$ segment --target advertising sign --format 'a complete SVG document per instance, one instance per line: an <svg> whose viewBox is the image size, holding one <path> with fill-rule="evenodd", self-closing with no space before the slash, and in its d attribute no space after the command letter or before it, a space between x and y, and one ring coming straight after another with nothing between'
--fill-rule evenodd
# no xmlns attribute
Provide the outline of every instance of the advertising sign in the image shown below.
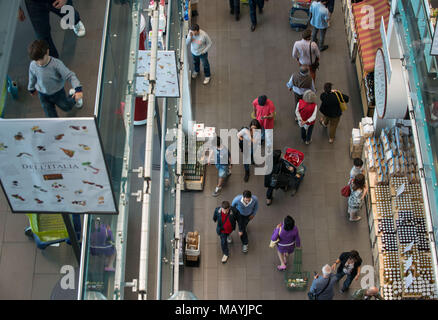
<svg viewBox="0 0 438 320"><path fill-rule="evenodd" d="M0 120L0 181L12 211L16 213L80 213L117 214L117 210L110 180L104 158L96 123L94 118L46 118L44 119L8 119Z"/></svg>
<svg viewBox="0 0 438 320"><path fill-rule="evenodd" d="M175 51L157 51L157 58L156 81L156 89L155 93L156 97L180 97L179 89L178 76L176 64ZM147 50L138 50L137 67L137 73L142 74L151 72L150 71L151 51ZM146 93L147 95L149 88L149 81L143 77L136 77L136 94L140 96Z"/></svg>

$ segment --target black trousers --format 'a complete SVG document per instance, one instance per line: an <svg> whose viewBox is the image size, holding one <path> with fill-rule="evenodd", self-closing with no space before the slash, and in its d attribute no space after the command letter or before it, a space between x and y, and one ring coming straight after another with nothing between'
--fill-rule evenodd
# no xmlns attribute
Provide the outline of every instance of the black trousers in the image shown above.
<svg viewBox="0 0 438 320"><path fill-rule="evenodd" d="M243 245L247 245L248 243L248 241L247 226L249 222L250 221L249 216L244 216L239 213L238 214L237 219L239 230L241 233L242 231L242 236L240 236L241 241Z"/></svg>
<svg viewBox="0 0 438 320"><path fill-rule="evenodd" d="M229 0L229 3L231 12L232 12L237 15L240 15L240 0Z"/></svg>

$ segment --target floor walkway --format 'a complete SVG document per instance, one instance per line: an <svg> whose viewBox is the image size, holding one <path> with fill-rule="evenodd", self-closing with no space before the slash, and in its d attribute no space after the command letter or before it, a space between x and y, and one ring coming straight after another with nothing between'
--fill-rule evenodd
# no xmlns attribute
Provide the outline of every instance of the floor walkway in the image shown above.
<svg viewBox="0 0 438 320"><path fill-rule="evenodd" d="M268 247L273 228L288 214L294 217L302 239L303 257L303 270L319 272L324 264L334 262L341 252L357 249L362 257L365 265L372 265L372 259L366 218L357 223L348 222L346 215L346 199L340 195L340 189L345 185L352 162L348 155L351 130L361 118L362 112L355 68L349 61L341 5L337 0L331 28L327 32L326 41L330 48L322 53L316 84L319 97L325 82L329 81L351 97L349 108L342 117L334 145L329 145L327 134L319 124L315 125L312 144L308 146L301 142L299 127L294 123L291 112L294 98L285 86L291 74L299 68L291 56L294 41L301 39L301 33L290 29L288 22L291 1L265 1L264 15L258 15L258 25L254 33L250 31L249 7L242 4L240 21L236 22L229 12L228 1L218 0L200 1L197 22L210 36L213 42L209 55L212 72L212 81L208 86L203 86L201 78L192 83L195 121L219 128L240 128L249 124L252 100L263 93L276 104L277 112L274 133L274 146L279 149L290 146L303 151L308 171L297 195L293 198L281 191L275 191L273 204L268 208L265 204L265 190L262 177L252 175L248 183L243 182L244 169L241 165L233 166L232 175L219 198L210 196L217 182L217 172L213 166L208 168L204 192L184 193L182 209L185 221L185 230L199 230L201 234L201 263L199 268L184 267L180 289L192 291L199 299L305 299L305 292L288 292L283 281L284 274L276 270L278 259L276 252ZM260 198L260 207L256 217L249 225L249 252L243 255L238 234L234 233L228 263L223 265L219 240L212 220L213 210L224 200L231 200L245 189L249 189ZM349 299L349 294L341 295L336 285L336 299ZM360 281L355 281L350 290L360 287ZM362 217L367 216L363 209Z"/></svg>

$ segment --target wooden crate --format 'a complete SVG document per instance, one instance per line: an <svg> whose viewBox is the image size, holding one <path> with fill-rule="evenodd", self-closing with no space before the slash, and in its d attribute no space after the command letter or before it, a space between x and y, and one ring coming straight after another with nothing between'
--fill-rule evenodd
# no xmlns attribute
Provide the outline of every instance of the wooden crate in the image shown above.
<svg viewBox="0 0 438 320"><path fill-rule="evenodd" d="M200 180L184 180L184 190L188 190L201 191L204 189L205 175L203 175Z"/></svg>

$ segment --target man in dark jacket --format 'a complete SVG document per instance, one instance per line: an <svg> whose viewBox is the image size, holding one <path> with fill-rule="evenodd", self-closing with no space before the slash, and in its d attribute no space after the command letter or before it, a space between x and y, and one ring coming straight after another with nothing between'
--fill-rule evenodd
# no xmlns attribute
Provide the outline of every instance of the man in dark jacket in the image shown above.
<svg viewBox="0 0 438 320"><path fill-rule="evenodd" d="M337 127L339 123L342 112L339 101L337 95L340 96L341 95L345 102L348 103L350 98L346 95L335 90L332 90L332 83L325 83L324 87L324 91L321 95L320 98L322 102L320 110L324 117L319 120L320 124L324 127L329 127L329 143L333 143L335 136Z"/></svg>
<svg viewBox="0 0 438 320"><path fill-rule="evenodd" d="M358 280L360 275L360 267L362 263L362 260L359 254L355 249L349 252L343 252L333 265L332 268L334 271L338 264L338 267L336 277L337 282L346 275L347 277L343 284L342 288L339 292L343 293L347 290L351 284L352 280Z"/></svg>
<svg viewBox="0 0 438 320"><path fill-rule="evenodd" d="M226 263L228 259L229 255L228 243L232 242L231 234L235 229L236 225L237 209L231 207L229 201L223 201L221 207L217 207L214 212L213 219L214 222L218 222L217 223L216 233L220 236L222 252L223 252L222 263Z"/></svg>

